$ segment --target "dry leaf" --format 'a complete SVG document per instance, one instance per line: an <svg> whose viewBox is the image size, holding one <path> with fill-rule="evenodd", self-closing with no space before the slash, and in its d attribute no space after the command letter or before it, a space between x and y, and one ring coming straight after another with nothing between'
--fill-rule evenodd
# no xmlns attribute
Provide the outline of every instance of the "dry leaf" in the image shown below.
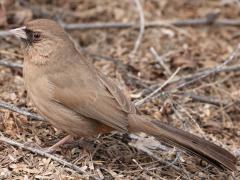
<svg viewBox="0 0 240 180"><path fill-rule="evenodd" d="M13 118L12 117L10 112L7 112L4 114L3 123L5 129L5 133L11 136L16 136L17 132L17 130L15 122Z"/></svg>
<svg viewBox="0 0 240 180"><path fill-rule="evenodd" d="M32 11L29 9L23 9L16 11L14 15L14 23L17 24L23 24L31 20L33 16Z"/></svg>
<svg viewBox="0 0 240 180"><path fill-rule="evenodd" d="M179 56L180 57L176 57L173 61L173 63L172 61L173 66L177 67L181 67L182 69L187 68L192 68L196 67L196 63L192 60L188 58Z"/></svg>
<svg viewBox="0 0 240 180"><path fill-rule="evenodd" d="M6 26L7 24L7 20L5 7L3 3L1 1L0 3L0 26Z"/></svg>

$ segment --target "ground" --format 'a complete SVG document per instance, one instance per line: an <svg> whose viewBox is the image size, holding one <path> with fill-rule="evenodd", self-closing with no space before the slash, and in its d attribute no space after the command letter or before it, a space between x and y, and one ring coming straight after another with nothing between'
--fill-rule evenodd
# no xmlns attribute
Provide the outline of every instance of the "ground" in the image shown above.
<svg viewBox="0 0 240 180"><path fill-rule="evenodd" d="M108 76L114 79L129 97L136 102L143 98L163 84L176 72L176 74L159 93L139 106L139 110L161 121L186 130L211 141L227 149L239 157L240 153L240 110L239 105L240 89L239 47L240 35L239 26L232 26L228 24L214 25L209 24L193 26L189 25L177 26L170 23L174 20L195 19L208 17L213 14L218 15L218 19L240 19L240 4L233 0L201 0L197 1L177 0L141 0L146 24L154 21L165 22L164 26L146 27L136 53L132 53L139 34L139 28L115 28L76 30L67 31L86 54L91 58L98 69ZM85 151L82 147L76 144L68 144L60 149L54 154L80 167L86 172L84 175L49 158L0 142L0 179L86 179L95 177L109 179L240 179L240 165L238 161L238 171L234 173L221 171L205 162L172 148L165 150L153 150L156 158L128 144L125 136L114 132L89 139L89 143L94 147L92 152ZM130 22L139 23L139 11L133 1L127 0L118 1L106 0L97 1L93 0L84 1L62 0L58 1L38 0L25 1L3 0L0 7L0 25L3 30L20 26L31 19L42 18L50 18L66 24L78 23L113 22L125 23ZM66 135L46 122L32 120L23 115L4 109L0 109L0 130L1 134L18 142L32 146L48 147L56 142ZM25 89L21 69L0 66L0 102L7 102L35 113L36 110L28 99ZM22 64L23 56L19 41L11 36L0 36L0 58L15 63ZM196 72L204 72L202 76L193 77ZM157 59L156 54L163 60L165 67Z"/></svg>

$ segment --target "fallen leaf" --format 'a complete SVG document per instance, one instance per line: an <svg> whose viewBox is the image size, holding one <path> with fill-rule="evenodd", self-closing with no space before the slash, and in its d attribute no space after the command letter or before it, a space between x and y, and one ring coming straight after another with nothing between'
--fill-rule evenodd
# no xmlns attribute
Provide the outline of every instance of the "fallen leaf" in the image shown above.
<svg viewBox="0 0 240 180"><path fill-rule="evenodd" d="M23 24L31 20L33 16L32 11L28 9L22 9L20 10L19 10L14 13L14 17L13 20L15 24Z"/></svg>
<svg viewBox="0 0 240 180"><path fill-rule="evenodd" d="M6 10L4 5L3 2L0 2L0 26L6 26L7 24Z"/></svg>

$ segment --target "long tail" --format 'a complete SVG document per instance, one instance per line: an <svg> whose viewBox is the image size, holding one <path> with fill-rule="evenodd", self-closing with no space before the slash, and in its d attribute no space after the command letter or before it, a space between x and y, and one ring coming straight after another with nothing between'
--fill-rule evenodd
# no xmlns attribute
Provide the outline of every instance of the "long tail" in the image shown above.
<svg viewBox="0 0 240 180"><path fill-rule="evenodd" d="M151 120L148 116L140 115L132 114L134 115L129 115L129 127L130 131L135 132L143 132L153 136L157 139L166 143L177 147L184 150L189 153L196 155L214 165L222 169L224 167L232 171L236 171L236 165L237 161L236 157L226 150L214 144L199 137L184 131L170 126L162 123L156 120Z"/></svg>

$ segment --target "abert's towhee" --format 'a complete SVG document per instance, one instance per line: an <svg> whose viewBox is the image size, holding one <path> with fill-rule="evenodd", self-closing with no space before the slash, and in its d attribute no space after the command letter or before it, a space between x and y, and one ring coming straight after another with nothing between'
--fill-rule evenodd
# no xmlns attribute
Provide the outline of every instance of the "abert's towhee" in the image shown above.
<svg viewBox="0 0 240 180"><path fill-rule="evenodd" d="M136 108L120 90L116 84L100 72L97 71L92 63L80 52L75 47L73 43L62 27L52 20L39 19L28 22L24 27L12 30L10 31L23 40L25 44L24 55L24 75L25 85L31 100L37 108L40 114L52 123L56 127L63 130L72 136L87 137L116 130L123 132L143 132L153 136L159 140L175 146L188 152L194 154L218 167L224 167L232 171L236 171L236 157L226 150L210 142L184 131L162 123L148 116L140 114Z"/></svg>

